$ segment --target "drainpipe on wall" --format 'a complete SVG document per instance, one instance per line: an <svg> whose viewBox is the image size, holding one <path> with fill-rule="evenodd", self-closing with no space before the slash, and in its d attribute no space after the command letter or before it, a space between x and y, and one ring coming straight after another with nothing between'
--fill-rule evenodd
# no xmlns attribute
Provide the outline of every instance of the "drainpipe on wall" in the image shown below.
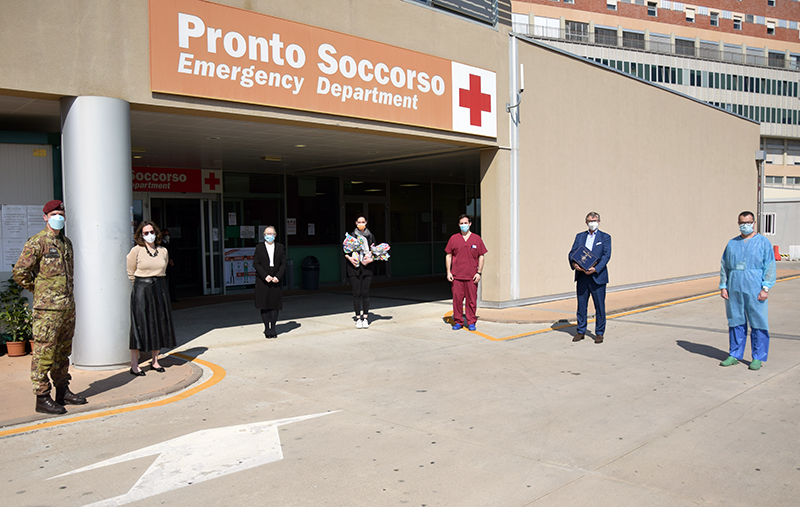
<svg viewBox="0 0 800 507"><path fill-rule="evenodd" d="M763 189L765 182L765 178L763 166L766 156L766 152L763 150L759 150L755 152L755 158L758 176L758 198L757 221L757 232L763 234L764 227L763 212Z"/></svg>

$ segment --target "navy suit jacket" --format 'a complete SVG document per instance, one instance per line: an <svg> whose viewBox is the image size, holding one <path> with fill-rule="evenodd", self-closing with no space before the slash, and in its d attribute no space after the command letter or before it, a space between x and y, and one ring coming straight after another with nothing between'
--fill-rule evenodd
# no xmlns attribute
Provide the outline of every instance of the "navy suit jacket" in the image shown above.
<svg viewBox="0 0 800 507"><path fill-rule="evenodd" d="M598 257L599 261L594 267L596 271L591 276L596 284L608 284L608 276L607 265L611 256L611 236L603 232L598 229L592 250L592 253ZM581 246L585 245L588 232L587 230L577 234L573 245L568 256L570 266L573 270L571 257ZM577 281L579 276L588 276L579 270L575 270L575 280Z"/></svg>

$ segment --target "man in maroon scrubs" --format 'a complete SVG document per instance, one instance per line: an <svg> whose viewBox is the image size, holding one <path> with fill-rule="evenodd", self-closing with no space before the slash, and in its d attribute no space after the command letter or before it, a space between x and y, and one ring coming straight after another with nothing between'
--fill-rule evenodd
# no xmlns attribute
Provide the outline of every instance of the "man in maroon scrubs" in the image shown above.
<svg viewBox="0 0 800 507"><path fill-rule="evenodd" d="M464 316L462 310L463 301L466 297L466 325L471 332L476 330L476 315L477 285L481 279L484 261L484 256L487 250L481 238L476 234L470 233L471 219L470 215L462 214L459 218L459 224L460 232L451 236L445 249L447 278L452 283L454 330L460 330L463 326Z"/></svg>

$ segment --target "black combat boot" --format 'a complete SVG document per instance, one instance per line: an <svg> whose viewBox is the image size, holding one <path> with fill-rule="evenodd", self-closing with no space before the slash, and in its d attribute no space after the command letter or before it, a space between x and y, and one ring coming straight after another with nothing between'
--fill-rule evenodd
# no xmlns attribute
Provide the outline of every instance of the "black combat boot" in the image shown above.
<svg viewBox="0 0 800 507"><path fill-rule="evenodd" d="M53 401L49 394L44 395L37 395L36 407L35 408L36 412L48 414L63 414L67 412L65 408L58 404Z"/></svg>
<svg viewBox="0 0 800 507"><path fill-rule="evenodd" d="M55 401L60 405L72 404L73 405L80 405L88 403L87 399L72 392L68 389L68 385L63 387L56 387L56 396Z"/></svg>

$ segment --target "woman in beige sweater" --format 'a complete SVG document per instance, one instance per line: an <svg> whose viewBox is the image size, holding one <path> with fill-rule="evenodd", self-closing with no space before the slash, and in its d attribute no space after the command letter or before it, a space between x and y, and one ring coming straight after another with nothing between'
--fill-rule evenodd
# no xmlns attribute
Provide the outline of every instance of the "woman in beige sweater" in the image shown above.
<svg viewBox="0 0 800 507"><path fill-rule="evenodd" d="M159 365L158 356L162 348L175 348L176 341L171 311L169 290L165 275L169 258L167 249L160 245L160 231L152 221L143 221L134 234L135 245L127 256L127 274L133 285L131 300L131 324L130 337L131 365L130 374L143 377L146 373L139 368L139 351L152 351L151 368L158 372L165 372L164 368Z"/></svg>

